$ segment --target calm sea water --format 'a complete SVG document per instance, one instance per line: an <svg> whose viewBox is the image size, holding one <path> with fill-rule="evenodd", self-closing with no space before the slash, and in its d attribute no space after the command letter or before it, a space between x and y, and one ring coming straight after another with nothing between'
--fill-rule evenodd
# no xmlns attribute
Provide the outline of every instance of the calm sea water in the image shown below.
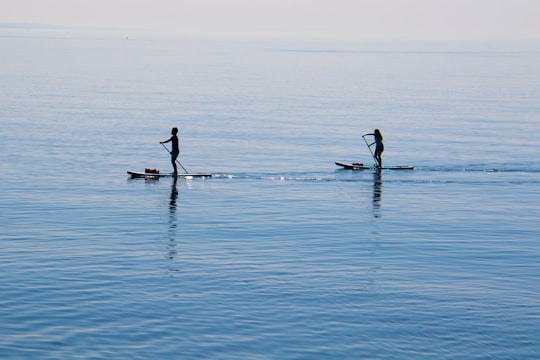
<svg viewBox="0 0 540 360"><path fill-rule="evenodd" d="M2 180L0 187L0 357L10 359L364 359L529 359L540 358L540 138L540 42L470 42L301 40L161 39L97 35L87 36L34 34L22 36L0 35L0 161ZM126 171L153 167L170 172L169 157L158 141L168 138L171 126L180 126L181 162L190 172L212 172L213 179L144 181L128 179ZM384 163L416 165L415 171L382 172L338 170L335 161L372 161L361 135L379 127L385 137Z"/></svg>

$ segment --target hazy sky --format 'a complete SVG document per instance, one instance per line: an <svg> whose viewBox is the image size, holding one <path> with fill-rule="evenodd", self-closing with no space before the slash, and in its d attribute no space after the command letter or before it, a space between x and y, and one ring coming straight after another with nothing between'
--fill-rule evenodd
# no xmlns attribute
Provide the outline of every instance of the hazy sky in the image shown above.
<svg viewBox="0 0 540 360"><path fill-rule="evenodd" d="M492 37L540 37L540 0L0 0L0 23L33 23L63 25L129 28L173 32L291 32L309 34L405 35Z"/></svg>

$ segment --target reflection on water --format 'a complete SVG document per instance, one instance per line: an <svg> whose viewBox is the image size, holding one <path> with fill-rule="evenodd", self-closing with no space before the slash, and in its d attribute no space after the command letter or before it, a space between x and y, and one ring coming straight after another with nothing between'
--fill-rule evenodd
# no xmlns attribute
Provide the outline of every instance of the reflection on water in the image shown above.
<svg viewBox="0 0 540 360"><path fill-rule="evenodd" d="M176 238L177 220L176 216L177 204L178 193L177 184L177 178L174 178L172 182L169 203L169 243L168 258L172 260L175 258L177 253L175 240Z"/></svg>
<svg viewBox="0 0 540 360"><path fill-rule="evenodd" d="M374 217L377 217L376 218L380 217L380 209L382 197L382 171L383 170L379 169L374 172L373 199L373 207Z"/></svg>
<svg viewBox="0 0 540 360"><path fill-rule="evenodd" d="M171 187L171 191L169 205L170 215L174 215L176 211L176 205L178 195L177 184L177 178L173 178L173 181Z"/></svg>

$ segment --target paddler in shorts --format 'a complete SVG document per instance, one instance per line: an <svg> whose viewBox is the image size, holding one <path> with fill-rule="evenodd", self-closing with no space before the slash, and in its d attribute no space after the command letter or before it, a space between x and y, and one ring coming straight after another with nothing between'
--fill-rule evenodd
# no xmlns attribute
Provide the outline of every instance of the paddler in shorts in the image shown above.
<svg viewBox="0 0 540 360"><path fill-rule="evenodd" d="M171 131L172 136L168 139L160 142L160 144L164 144L170 142L172 142L172 149L170 153L171 155L171 162L174 169L173 175L177 175L178 174L177 169L176 160L179 154L179 141L177 135L178 131L178 127L173 127Z"/></svg>

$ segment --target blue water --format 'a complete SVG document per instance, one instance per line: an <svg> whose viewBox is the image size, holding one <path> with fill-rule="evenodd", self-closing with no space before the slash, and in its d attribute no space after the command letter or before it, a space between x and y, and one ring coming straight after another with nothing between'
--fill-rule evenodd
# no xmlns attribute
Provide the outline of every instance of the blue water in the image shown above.
<svg viewBox="0 0 540 360"><path fill-rule="evenodd" d="M0 189L0 357L10 359L434 359L531 359L540 358L540 140L540 42L489 42L334 40L165 39L90 35L36 33L0 36L0 159L2 178ZM129 179L125 171L152 167L171 172L168 155L158 142L168 137L172 126L180 127L181 162L190 172L212 172L212 179ZM379 127L385 138L384 164L417 166L414 171L349 171L336 169L334 160L371 162L371 156L360 135Z"/></svg>

